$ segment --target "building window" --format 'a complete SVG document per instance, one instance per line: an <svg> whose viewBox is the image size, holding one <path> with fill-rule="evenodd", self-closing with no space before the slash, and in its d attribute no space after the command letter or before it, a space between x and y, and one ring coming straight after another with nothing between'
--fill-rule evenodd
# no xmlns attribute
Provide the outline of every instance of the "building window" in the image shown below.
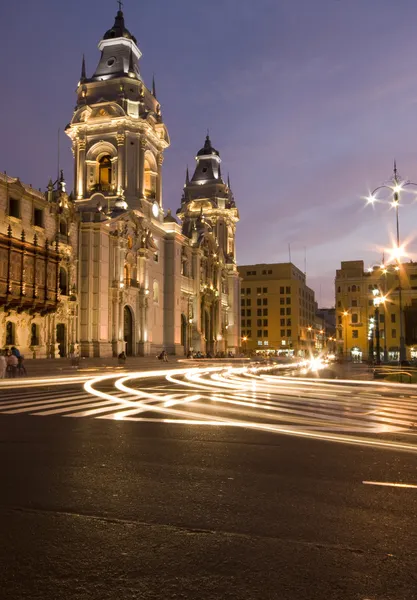
<svg viewBox="0 0 417 600"><path fill-rule="evenodd" d="M264 327L268 327L268 319L263 319L263 325Z"/></svg>
<svg viewBox="0 0 417 600"><path fill-rule="evenodd" d="M353 307L357 307L357 301L356 299L352 299L351 306Z"/></svg>
<svg viewBox="0 0 417 600"><path fill-rule="evenodd" d="M257 309L257 316L262 316L262 309Z"/></svg>
<svg viewBox="0 0 417 600"><path fill-rule="evenodd" d="M247 299L246 302L246 306L250 307L251 305L251 299Z"/></svg>
<svg viewBox="0 0 417 600"><path fill-rule="evenodd" d="M257 333L257 337L259 337L257 338L262 337L262 330L258 330Z"/></svg>
<svg viewBox="0 0 417 600"><path fill-rule="evenodd" d="M251 335L251 330L248 330L247 333L247 337L250 338L251 338L252 334Z"/></svg>
<svg viewBox="0 0 417 600"><path fill-rule="evenodd" d="M262 326L262 319L257 319L257 325L258 327Z"/></svg>
<svg viewBox="0 0 417 600"><path fill-rule="evenodd" d="M251 309L247 309L246 312L246 316L251 317Z"/></svg>
<svg viewBox="0 0 417 600"><path fill-rule="evenodd" d="M264 330L263 335L264 337L268 337L268 330Z"/></svg>
<svg viewBox="0 0 417 600"><path fill-rule="evenodd" d="M291 319L287 319L287 324L286 322L287 326L291 326L292 324Z"/></svg>
<svg viewBox="0 0 417 600"><path fill-rule="evenodd" d="M359 316L355 313L353 313L351 317L351 320L353 324L357 324L359 322L358 317Z"/></svg>
<svg viewBox="0 0 417 600"><path fill-rule="evenodd" d="M356 285L353 285L351 289L352 292L356 292L357 290Z"/></svg>
<svg viewBox="0 0 417 600"><path fill-rule="evenodd" d="M261 289L259 286L257 289L257 294L261 294Z"/></svg>
<svg viewBox="0 0 417 600"><path fill-rule="evenodd" d="M291 288L290 286L286 286L286 294L291 294Z"/></svg>
<svg viewBox="0 0 417 600"><path fill-rule="evenodd" d="M154 281L153 284L153 299L154 303L159 303L159 283L156 281Z"/></svg>
<svg viewBox="0 0 417 600"><path fill-rule="evenodd" d="M292 298L288 297L286 299L286 304L291 304L291 299Z"/></svg>
<svg viewBox="0 0 417 600"><path fill-rule="evenodd" d="M59 225L59 233L63 236L67 236L68 234L68 227L66 221L61 219Z"/></svg>
<svg viewBox="0 0 417 600"><path fill-rule="evenodd" d="M272 274L272 270L268 270L268 274Z"/></svg>
<svg viewBox="0 0 417 600"><path fill-rule="evenodd" d="M112 167L111 158L108 154L99 159L98 170L99 168L98 182L100 186L101 190L105 191L110 189L112 181Z"/></svg>
<svg viewBox="0 0 417 600"><path fill-rule="evenodd" d="M281 337L285 337L285 330L283 329L280 330L280 335Z"/></svg>
<svg viewBox="0 0 417 600"><path fill-rule="evenodd" d="M287 308L286 310L286 314L287 316L291 316L291 308Z"/></svg>
<svg viewBox="0 0 417 600"><path fill-rule="evenodd" d="M59 274L59 288L62 295L67 296L68 294L68 284L67 271L62 267L60 267Z"/></svg>
<svg viewBox="0 0 417 600"><path fill-rule="evenodd" d="M250 288L246 288L246 294L249 295L251 294L251 292Z"/></svg>
<svg viewBox="0 0 417 600"><path fill-rule="evenodd" d="M264 287L263 290L263 294L267 294L268 292L268 288Z"/></svg>
<svg viewBox="0 0 417 600"><path fill-rule="evenodd" d="M338 324L341 325L342 325L342 317L340 316L338 316Z"/></svg>
<svg viewBox="0 0 417 600"><path fill-rule="evenodd" d="M44 227L44 213L43 209L35 208L34 209L34 216L33 220L34 226L42 228Z"/></svg>
<svg viewBox="0 0 417 600"><path fill-rule="evenodd" d="M250 327L251 325L251 319L248 319L247 322L247 326Z"/></svg>
<svg viewBox="0 0 417 600"><path fill-rule="evenodd" d="M261 299L263 300L263 305L266 306L268 305L268 299L266 298Z"/></svg>
<svg viewBox="0 0 417 600"><path fill-rule="evenodd" d="M396 329L392 329L391 333L391 337L394 338L398 337L397 336L397 334Z"/></svg>
<svg viewBox="0 0 417 600"><path fill-rule="evenodd" d="M245 311L243 308L241 311L241 315L242 317L245 316Z"/></svg>
<svg viewBox="0 0 417 600"><path fill-rule="evenodd" d="M257 301L257 305L260 306L261 306L262 302L261 298L258 298Z"/></svg>
<svg viewBox="0 0 417 600"><path fill-rule="evenodd" d="M357 330L352 330L352 338L357 339L359 336L359 331Z"/></svg>
<svg viewBox="0 0 417 600"><path fill-rule="evenodd" d="M265 271L264 269L262 272L262 275L266 275L267 273L266 269Z"/></svg>
<svg viewBox="0 0 417 600"><path fill-rule="evenodd" d="M391 314L391 323L396 323L396 316L395 314Z"/></svg>
<svg viewBox="0 0 417 600"><path fill-rule="evenodd" d="M285 319L280 319L280 324L281 326L285 326Z"/></svg>
<svg viewBox="0 0 417 600"><path fill-rule="evenodd" d="M16 344L15 343L15 325L13 322L9 321L6 324L6 344L7 346Z"/></svg>
<svg viewBox="0 0 417 600"><path fill-rule="evenodd" d="M242 298L241 301L241 306L245 306L245 299Z"/></svg>
<svg viewBox="0 0 417 600"><path fill-rule="evenodd" d="M337 291L339 294L341 291L341 290L340 286L338 286Z"/></svg>
<svg viewBox="0 0 417 600"><path fill-rule="evenodd" d="M285 315L285 308L280 308L280 314L281 316Z"/></svg>
<svg viewBox="0 0 417 600"><path fill-rule="evenodd" d="M241 321L241 325L243 329L246 325L246 321L244 319Z"/></svg>
<svg viewBox="0 0 417 600"><path fill-rule="evenodd" d="M337 305L339 309L341 306L341 301L338 301Z"/></svg>
<svg viewBox="0 0 417 600"><path fill-rule="evenodd" d="M285 292L285 288L284 287L280 287L280 294L284 294Z"/></svg>
<svg viewBox="0 0 417 600"><path fill-rule="evenodd" d="M291 337L291 329L287 329L287 337Z"/></svg>
<svg viewBox="0 0 417 600"><path fill-rule="evenodd" d="M382 324L385 323L385 315L383 314L381 314L379 318L381 324L382 322Z"/></svg>
<svg viewBox="0 0 417 600"><path fill-rule="evenodd" d="M285 298L281 297L280 298L280 305L284 305L285 303Z"/></svg>
<svg viewBox="0 0 417 600"><path fill-rule="evenodd" d="M9 201L9 216L20 219L20 202L18 199L14 198L10 198Z"/></svg>
<svg viewBox="0 0 417 600"><path fill-rule="evenodd" d="M31 326L31 340L30 345L33 346L38 346L39 344L39 327L38 325L33 323Z"/></svg>
<svg viewBox="0 0 417 600"><path fill-rule="evenodd" d="M262 312L263 316L268 316L268 309L266 309L264 308Z"/></svg>

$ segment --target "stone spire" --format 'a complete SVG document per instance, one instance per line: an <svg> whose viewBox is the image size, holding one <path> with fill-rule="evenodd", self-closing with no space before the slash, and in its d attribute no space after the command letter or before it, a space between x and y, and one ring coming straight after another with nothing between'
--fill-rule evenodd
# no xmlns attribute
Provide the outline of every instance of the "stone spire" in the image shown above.
<svg viewBox="0 0 417 600"><path fill-rule="evenodd" d="M81 73L80 82L84 82L86 79L86 67L85 60L85 56L83 53L82 64Z"/></svg>
<svg viewBox="0 0 417 600"><path fill-rule="evenodd" d="M152 93L155 99L157 98L156 93L156 92L155 75L153 75L152 89Z"/></svg>

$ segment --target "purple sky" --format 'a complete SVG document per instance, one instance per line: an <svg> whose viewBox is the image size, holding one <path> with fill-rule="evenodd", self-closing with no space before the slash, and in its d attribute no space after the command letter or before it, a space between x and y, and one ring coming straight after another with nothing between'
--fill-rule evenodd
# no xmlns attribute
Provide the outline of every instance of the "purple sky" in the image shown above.
<svg viewBox="0 0 417 600"><path fill-rule="evenodd" d="M333 279L341 260L364 259L367 265L380 259L382 247L389 247L394 215L383 206L364 209L361 197L391 175L394 156L401 175L417 181L417 11L415 0L248 0L212 0L203 3L192 0L160 0L156 2L125 0L124 9L127 27L136 35L142 54L141 71L148 86L156 72L157 93L172 142L164 163L164 205L175 210L179 205L186 164L193 166L195 152L202 146L207 128L223 160L223 174L229 171L241 218L238 234L238 263L288 261L288 242L292 248L292 260L303 270L306 246L308 279L321 305L334 304ZM0 169L42 189L56 172L57 129L63 130L71 118L83 51L86 56L87 74L91 74L100 58L96 43L112 24L118 5L112 0L75 0L64 2L53 0L18 0L2 6L2 92L0 96ZM415 209L409 206L402 209L401 227L404 238L416 229ZM62 133L62 164L69 182L72 176L72 158L66 138Z"/></svg>

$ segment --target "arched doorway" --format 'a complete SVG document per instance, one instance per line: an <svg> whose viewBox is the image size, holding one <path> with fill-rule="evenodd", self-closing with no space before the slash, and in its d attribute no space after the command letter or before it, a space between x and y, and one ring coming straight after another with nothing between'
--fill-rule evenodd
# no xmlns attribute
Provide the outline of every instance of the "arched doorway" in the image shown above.
<svg viewBox="0 0 417 600"><path fill-rule="evenodd" d="M204 314L205 326L206 348L206 352L213 352L213 342L212 337L211 322L210 315L208 310L205 310Z"/></svg>
<svg viewBox="0 0 417 600"><path fill-rule="evenodd" d="M188 351L187 334L187 319L185 315L181 313L181 344L184 348L184 354L186 355Z"/></svg>
<svg viewBox="0 0 417 600"><path fill-rule="evenodd" d="M61 323L56 325L56 341L58 345L59 356L62 357L66 357L67 353L66 350L66 325Z"/></svg>
<svg viewBox="0 0 417 600"><path fill-rule="evenodd" d="M124 306L124 332L125 352L127 356L133 356L133 318L131 310L128 306Z"/></svg>

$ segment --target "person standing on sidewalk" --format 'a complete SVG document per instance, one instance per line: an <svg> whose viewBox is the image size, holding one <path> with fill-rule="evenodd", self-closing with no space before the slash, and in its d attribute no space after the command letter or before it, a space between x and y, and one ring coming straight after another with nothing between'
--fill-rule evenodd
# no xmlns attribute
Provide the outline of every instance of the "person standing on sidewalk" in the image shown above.
<svg viewBox="0 0 417 600"><path fill-rule="evenodd" d="M4 351L0 351L0 379L2 379L6 377L7 362Z"/></svg>
<svg viewBox="0 0 417 600"><path fill-rule="evenodd" d="M9 374L10 378L15 378L18 364L18 359L15 354L11 353L10 353L7 358L7 371Z"/></svg>

